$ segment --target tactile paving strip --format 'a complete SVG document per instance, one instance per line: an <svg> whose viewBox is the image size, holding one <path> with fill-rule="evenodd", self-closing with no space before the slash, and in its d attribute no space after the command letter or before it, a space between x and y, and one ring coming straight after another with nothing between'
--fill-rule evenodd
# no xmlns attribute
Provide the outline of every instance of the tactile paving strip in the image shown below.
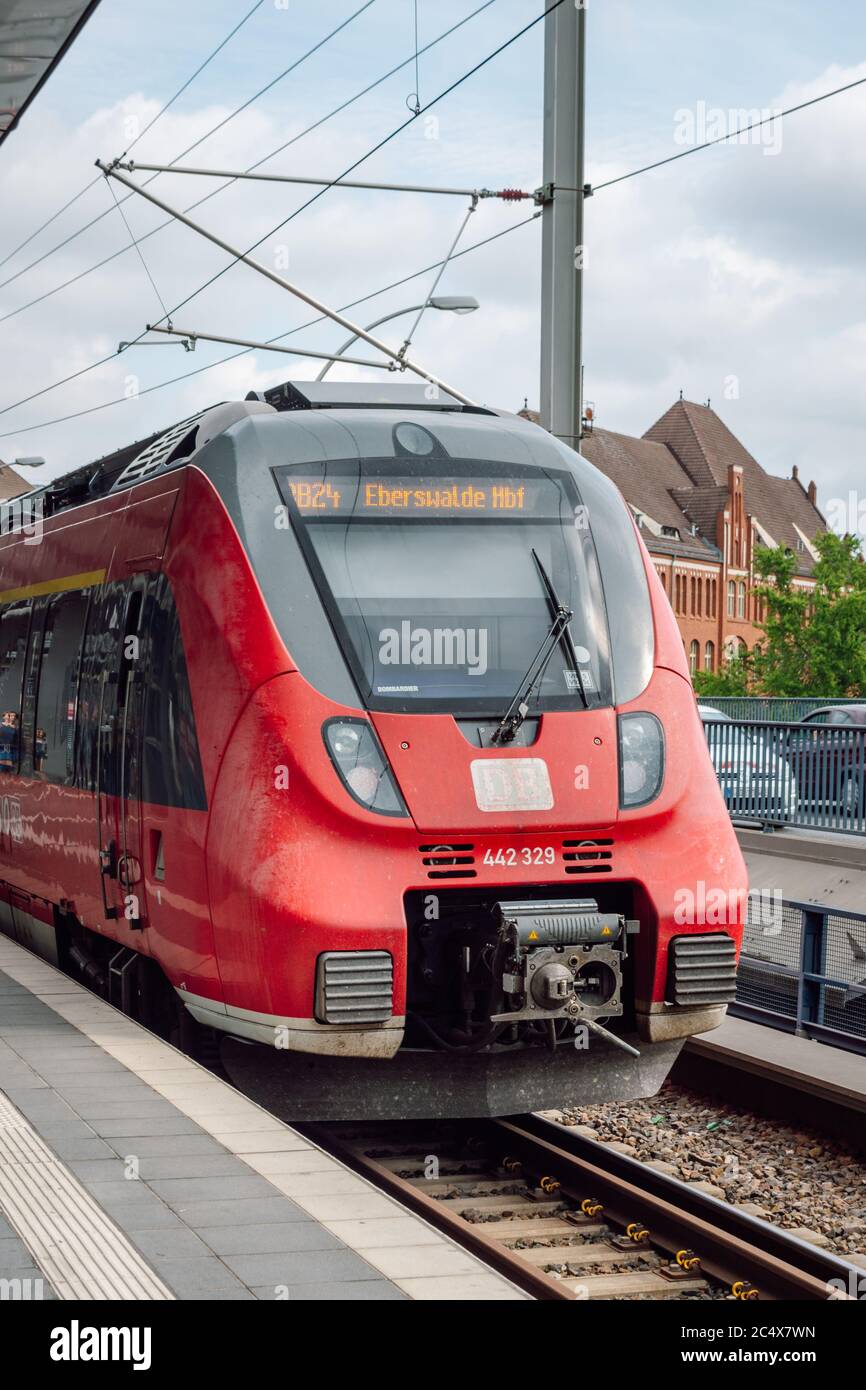
<svg viewBox="0 0 866 1390"><path fill-rule="evenodd" d="M174 1295L92 1197L50 1149L14 1105L0 1091L0 1207L61 1299L172 1300Z"/></svg>

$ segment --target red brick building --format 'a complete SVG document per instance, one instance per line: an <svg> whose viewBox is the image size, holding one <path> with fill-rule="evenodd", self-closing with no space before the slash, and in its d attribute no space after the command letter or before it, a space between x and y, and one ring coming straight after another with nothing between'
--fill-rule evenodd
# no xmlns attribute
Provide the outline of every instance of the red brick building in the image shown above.
<svg viewBox="0 0 866 1390"><path fill-rule="evenodd" d="M24 480L11 466L4 464L0 459L0 500L8 499L25 493L31 489L32 485Z"/></svg>
<svg viewBox="0 0 866 1390"><path fill-rule="evenodd" d="M760 600L756 598L753 559L756 545L784 546L796 556L796 583L812 588L812 569L816 559L815 536L827 527L818 509L815 481L804 488L795 467L790 479L766 472L709 406L699 406L690 400L678 400L640 439L596 429L582 441L581 452L617 485L630 506L674 610L692 671L719 669L721 657L752 649L760 643Z"/></svg>
<svg viewBox="0 0 866 1390"><path fill-rule="evenodd" d="M639 439L595 427L582 441L581 452L619 487L634 514L675 613L692 670L717 670L724 656L751 649L760 643L761 604L754 592L753 558L756 545L785 546L797 560L795 584L812 587L811 573L817 554L812 541L827 525L818 509L815 482L802 486L795 466L789 479L767 473L710 407L680 399Z"/></svg>

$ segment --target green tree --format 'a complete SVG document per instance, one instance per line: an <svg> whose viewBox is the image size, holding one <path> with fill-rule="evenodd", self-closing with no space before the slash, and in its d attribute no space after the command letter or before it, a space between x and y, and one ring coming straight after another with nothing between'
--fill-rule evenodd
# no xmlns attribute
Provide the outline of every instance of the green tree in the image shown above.
<svg viewBox="0 0 866 1390"><path fill-rule="evenodd" d="M762 651L753 658L755 688L766 694L784 696L812 695L828 699L866 694L866 569L857 538L826 532L814 538L819 557L813 569L814 589L806 589L793 583L796 567L795 556L783 547L756 549L755 570L760 582L754 590L766 603Z"/></svg>
<svg viewBox="0 0 866 1390"><path fill-rule="evenodd" d="M723 659L720 669L714 672L696 671L693 682L696 693L699 697L720 696L740 696L755 693L755 680L753 668L753 658L751 653L746 653L731 660Z"/></svg>

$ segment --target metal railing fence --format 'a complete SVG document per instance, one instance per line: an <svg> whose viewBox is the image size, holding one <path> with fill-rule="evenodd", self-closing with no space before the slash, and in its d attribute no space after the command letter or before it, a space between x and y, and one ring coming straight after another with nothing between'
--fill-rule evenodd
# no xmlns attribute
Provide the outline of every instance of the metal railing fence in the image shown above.
<svg viewBox="0 0 866 1390"><path fill-rule="evenodd" d="M733 1015L847 1049L866 1054L866 915L815 904L777 900L771 911L764 895L750 899L738 972L736 1001L728 1008Z"/></svg>
<svg viewBox="0 0 866 1390"><path fill-rule="evenodd" d="M698 696L700 702L717 708L734 720L757 720L767 722L797 721L815 710L829 706L841 706L851 704L864 704L866 697L842 698L826 697L726 696Z"/></svg>
<svg viewBox="0 0 866 1390"><path fill-rule="evenodd" d="M734 821L756 822L765 827L786 826L834 831L853 834L866 834L866 726L810 725L724 718L703 722L711 758L729 813Z"/></svg>

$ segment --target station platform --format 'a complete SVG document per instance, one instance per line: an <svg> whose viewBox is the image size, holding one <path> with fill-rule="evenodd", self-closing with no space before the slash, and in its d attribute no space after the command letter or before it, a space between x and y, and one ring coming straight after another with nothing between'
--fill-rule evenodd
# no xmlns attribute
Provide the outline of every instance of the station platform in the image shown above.
<svg viewBox="0 0 866 1390"><path fill-rule="evenodd" d="M770 892L780 891L785 899L834 907L843 912L866 912L866 856L863 836L820 830L786 828L767 833L757 829L737 827L737 837L747 865L751 890Z"/></svg>
<svg viewBox="0 0 866 1390"><path fill-rule="evenodd" d="M0 1297L69 1300L525 1300L527 1294L230 1086L25 949L0 936Z"/></svg>
<svg viewBox="0 0 866 1390"><path fill-rule="evenodd" d="M827 1130L857 1148L866 1151L866 1061L862 1055L729 1015L718 1028L688 1040L673 1072L674 1081L715 1090L738 1103L799 1124Z"/></svg>

